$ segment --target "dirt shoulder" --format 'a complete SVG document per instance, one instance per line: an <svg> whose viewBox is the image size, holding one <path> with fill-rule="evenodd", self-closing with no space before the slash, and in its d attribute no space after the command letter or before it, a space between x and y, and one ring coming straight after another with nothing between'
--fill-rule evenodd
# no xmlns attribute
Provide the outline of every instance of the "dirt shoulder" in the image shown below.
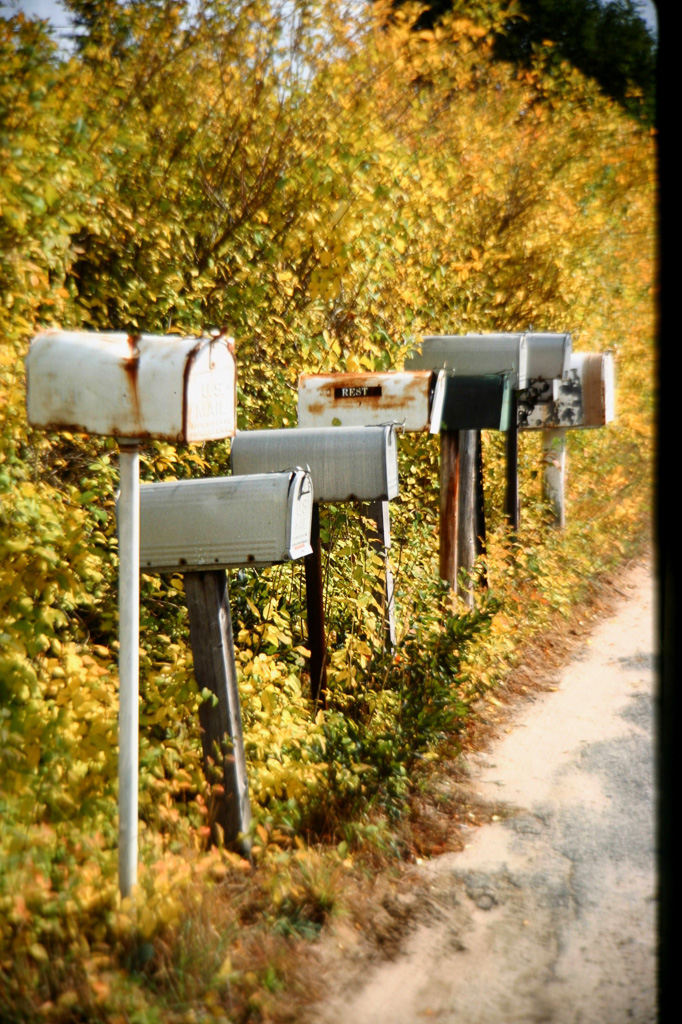
<svg viewBox="0 0 682 1024"><path fill-rule="evenodd" d="M350 914L339 920L315 952L317 979L323 978L327 996L310 1011L307 1020L393 1024L429 1019L485 1024L507 1021L654 1021L654 916L652 716L654 665L653 586L650 560L631 564L622 574L602 582L567 624L526 647L519 666L491 700L482 700L463 755L443 765L414 802L407 837L412 844L413 862L377 876L349 893Z"/></svg>

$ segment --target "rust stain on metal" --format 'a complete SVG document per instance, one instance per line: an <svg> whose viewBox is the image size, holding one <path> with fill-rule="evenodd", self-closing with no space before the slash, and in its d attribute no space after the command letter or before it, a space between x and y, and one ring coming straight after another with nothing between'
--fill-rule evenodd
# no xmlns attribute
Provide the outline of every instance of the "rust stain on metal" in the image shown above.
<svg viewBox="0 0 682 1024"><path fill-rule="evenodd" d="M193 364L202 346L202 340L199 340L186 355L183 371L183 390L182 413L182 435L180 440L186 441L188 436L188 418L189 414L188 403L186 399L188 392L189 378Z"/></svg>
<svg viewBox="0 0 682 1024"><path fill-rule="evenodd" d="M130 355L123 360L123 369L129 381L132 405L136 422L141 426L142 421L138 387L140 356L138 344L139 346L140 335L128 335L128 344L130 351Z"/></svg>
<svg viewBox="0 0 682 1024"><path fill-rule="evenodd" d="M584 357L582 373L582 393L584 421L589 425L595 424L605 425L605 403L604 384L602 368L602 354L589 354Z"/></svg>

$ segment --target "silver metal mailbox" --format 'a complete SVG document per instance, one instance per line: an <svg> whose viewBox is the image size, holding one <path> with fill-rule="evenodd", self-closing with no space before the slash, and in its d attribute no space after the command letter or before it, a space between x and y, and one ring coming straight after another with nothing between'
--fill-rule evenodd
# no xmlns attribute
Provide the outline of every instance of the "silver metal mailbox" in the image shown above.
<svg viewBox="0 0 682 1024"><path fill-rule="evenodd" d="M393 424L405 431L431 431L431 409L442 404L445 377L442 372L435 374L429 370L406 372L304 374L299 378L298 399L298 422L300 427L362 426Z"/></svg>
<svg viewBox="0 0 682 1024"><path fill-rule="evenodd" d="M262 566L303 557L311 552L310 539L313 493L310 475L302 470L291 472L200 479L142 485L140 489L140 568L142 572L190 572L246 566Z"/></svg>
<svg viewBox="0 0 682 1024"><path fill-rule="evenodd" d="M463 336L445 335L424 336L421 350L405 360L405 370L448 368L462 375L505 374L509 376L511 388L516 389L526 386L528 379L528 348L525 334L472 334Z"/></svg>
<svg viewBox="0 0 682 1024"><path fill-rule="evenodd" d="M265 430L238 432L232 443L232 470L235 475L274 472L301 467L308 468L312 477L315 502L390 500L398 494L397 443L393 426L344 427Z"/></svg>
<svg viewBox="0 0 682 1024"><path fill-rule="evenodd" d="M154 438L177 442L193 442L231 436L235 433L236 375L233 339L227 337L133 336L122 333L69 332L51 330L34 337L26 359L28 420L33 426L129 438Z"/></svg>
<svg viewBox="0 0 682 1024"><path fill-rule="evenodd" d="M552 389L547 382L535 381L519 396L518 421L520 429L581 428L594 428L603 426L614 419L615 401L614 362L611 353L572 353L566 380L558 381L556 388Z"/></svg>
<svg viewBox="0 0 682 1024"><path fill-rule="evenodd" d="M527 333L514 333L424 336L422 350L405 361L405 369L421 369L445 367L462 375L508 374L512 389L522 389L535 379L561 378L567 373L571 347L570 333Z"/></svg>

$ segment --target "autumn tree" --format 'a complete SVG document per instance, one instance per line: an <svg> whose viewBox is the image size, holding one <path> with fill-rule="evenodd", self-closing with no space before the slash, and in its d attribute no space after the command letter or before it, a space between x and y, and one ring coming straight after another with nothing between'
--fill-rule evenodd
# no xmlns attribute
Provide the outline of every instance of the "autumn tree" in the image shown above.
<svg viewBox="0 0 682 1024"><path fill-rule="evenodd" d="M495 35L495 57L525 67L530 67L537 51L548 46L554 47L557 58L566 60L585 74L597 80L604 92L615 99L631 114L648 125L655 121L657 42L634 0L515 0L503 30ZM433 28L447 14L477 18L483 6L479 0L426 0L424 8L415 20L415 29ZM394 0L395 6L402 6L407 0Z"/></svg>

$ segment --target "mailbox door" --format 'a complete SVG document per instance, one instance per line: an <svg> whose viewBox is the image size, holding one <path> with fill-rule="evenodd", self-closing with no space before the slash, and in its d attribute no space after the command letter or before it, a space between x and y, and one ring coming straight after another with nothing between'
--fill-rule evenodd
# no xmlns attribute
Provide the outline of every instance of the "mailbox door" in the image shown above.
<svg viewBox="0 0 682 1024"><path fill-rule="evenodd" d="M233 471L236 475L275 472L299 466L309 468L316 502L389 500L398 494L397 444L394 427L358 427L305 428L238 432L232 443L231 458Z"/></svg>
<svg viewBox="0 0 682 1024"><path fill-rule="evenodd" d="M569 371L572 345L570 333L527 333L526 338L528 353L527 373L530 382L538 380L548 380L565 377Z"/></svg>
<svg viewBox="0 0 682 1024"><path fill-rule="evenodd" d="M486 429L509 430L511 410L511 391L507 377L502 375L468 376L461 376L449 373L446 377L445 397L441 419L441 430L475 430Z"/></svg>
<svg viewBox="0 0 682 1024"><path fill-rule="evenodd" d="M312 374L302 374L299 380L298 403L298 422L300 427L365 426L393 424L409 431L423 431L429 429L431 398L433 383L431 370L409 372Z"/></svg>

